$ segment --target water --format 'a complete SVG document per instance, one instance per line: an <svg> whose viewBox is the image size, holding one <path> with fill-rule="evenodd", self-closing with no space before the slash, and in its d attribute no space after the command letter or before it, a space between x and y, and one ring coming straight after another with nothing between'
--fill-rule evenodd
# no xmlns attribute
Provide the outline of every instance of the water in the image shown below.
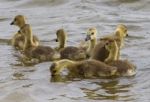
<svg viewBox="0 0 150 102"><path fill-rule="evenodd" d="M150 57L150 22L150 0L0 0L0 38L8 39L12 37L13 35L19 28L9 25L10 23L16 15L21 14L27 16L28 22L32 25L33 31L42 41L49 41L42 44L53 46L53 47L58 45L52 40L56 37L55 33L57 29L62 28L66 29L68 33L69 37L68 41L68 45L78 45L80 40L84 39L86 30L90 27L96 27L98 30L98 35L99 37L112 32L115 28L117 24L124 23L129 29L129 33L130 37L126 39L125 43L125 47L122 49L121 54L122 59L128 59L137 65L137 72L136 76L128 78L104 79L80 79L68 80L64 81L59 78L51 79L49 69L51 62L47 62L43 63L33 66L27 67L18 65L19 62L17 57L15 56L18 52L14 50L11 46L1 42L0 43L0 102L125 102L150 102L150 63L149 65ZM57 79L57 82L54 81Z"/></svg>

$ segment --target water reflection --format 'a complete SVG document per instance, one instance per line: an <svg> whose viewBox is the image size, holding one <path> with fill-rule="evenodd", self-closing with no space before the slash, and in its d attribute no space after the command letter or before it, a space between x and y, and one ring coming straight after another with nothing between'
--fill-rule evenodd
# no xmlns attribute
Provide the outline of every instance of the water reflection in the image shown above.
<svg viewBox="0 0 150 102"><path fill-rule="evenodd" d="M109 81L95 82L95 83L101 87L93 90L91 90L86 88L82 88L82 89L87 96L86 97L90 99L97 100L120 100L131 99L135 99L131 97L133 96L132 95L126 94L124 93L129 93L130 89L132 86L132 84L126 84L120 85L119 81L116 79L114 80Z"/></svg>
<svg viewBox="0 0 150 102"><path fill-rule="evenodd" d="M91 89L90 87L87 87L88 85L78 87L87 95L85 97L89 99L96 100L108 100L125 101L131 101L135 100L134 95L130 91L133 86L134 88L133 84L127 81L123 81L122 83L122 80L127 80L125 79L115 78L100 79L93 81L94 79L81 79L79 78L75 79L64 76L59 75L55 76L52 76L50 80L50 82L60 82L64 83L71 82L72 84L75 83L76 80L77 82L82 80L86 80L86 81L88 80L92 85L95 84L95 85L96 86ZM132 80L133 77L126 77Z"/></svg>
<svg viewBox="0 0 150 102"><path fill-rule="evenodd" d="M79 81L85 78L79 77L81 78L76 78L72 77L59 75L54 75L56 76L51 76L50 81L51 82L64 82L75 81Z"/></svg>
<svg viewBox="0 0 150 102"><path fill-rule="evenodd" d="M117 2L128 3L132 3L140 1L141 0L117 0Z"/></svg>

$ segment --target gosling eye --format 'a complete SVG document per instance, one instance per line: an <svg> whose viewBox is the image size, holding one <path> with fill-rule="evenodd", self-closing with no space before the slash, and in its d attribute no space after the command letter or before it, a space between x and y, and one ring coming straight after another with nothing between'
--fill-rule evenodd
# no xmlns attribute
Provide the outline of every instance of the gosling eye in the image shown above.
<svg viewBox="0 0 150 102"><path fill-rule="evenodd" d="M94 35L94 32L92 32L91 35Z"/></svg>
<svg viewBox="0 0 150 102"><path fill-rule="evenodd" d="M109 42L108 42L104 45L109 45Z"/></svg>
<svg viewBox="0 0 150 102"><path fill-rule="evenodd" d="M129 35L127 32L126 36L128 37Z"/></svg>
<svg viewBox="0 0 150 102"><path fill-rule="evenodd" d="M21 33L20 29L18 32L19 33Z"/></svg>

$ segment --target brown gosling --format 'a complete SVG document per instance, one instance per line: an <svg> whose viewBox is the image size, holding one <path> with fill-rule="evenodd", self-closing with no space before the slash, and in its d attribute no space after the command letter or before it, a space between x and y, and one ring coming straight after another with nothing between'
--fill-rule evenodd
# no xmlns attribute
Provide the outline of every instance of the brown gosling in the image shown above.
<svg viewBox="0 0 150 102"><path fill-rule="evenodd" d="M106 39L105 41L101 41L96 44L91 54L91 57L89 58L93 59L104 62L107 57L108 57L109 53L109 52L105 47L105 46L108 41Z"/></svg>
<svg viewBox="0 0 150 102"><path fill-rule="evenodd" d="M86 54L84 50L81 48L76 47L72 46L69 46L65 47L66 45L67 37L67 33L63 30L65 29L59 29L59 31L58 29L56 33L57 37L56 42L59 42L59 44L58 48L56 48L60 53L61 59L65 59L76 60L81 60L86 58Z"/></svg>
<svg viewBox="0 0 150 102"><path fill-rule="evenodd" d="M27 58L33 59L37 59L36 61L38 62L49 61L57 59L59 59L59 55L55 52L55 50L48 46L35 46L33 39L32 30L29 24L27 24L20 30L21 31L19 32L23 34L25 38L25 42L23 48L24 53Z"/></svg>
<svg viewBox="0 0 150 102"><path fill-rule="evenodd" d="M107 44L107 46L105 46L108 51L110 52L108 57L105 61L106 64L107 62L107 64L112 66L117 67L116 75L119 76L132 76L136 74L136 66L132 64L132 63L127 60L118 60L118 56L120 55L117 55L121 53L117 53L120 51L117 44L115 40L111 40L113 41L109 41Z"/></svg>
<svg viewBox="0 0 150 102"><path fill-rule="evenodd" d="M24 42L25 44L25 39L23 35L24 34L22 34L18 32L13 36L13 37L11 41L11 44L17 49L22 50L23 48ZM15 16L14 20L9 24L11 25L15 25L19 27L19 29L23 28L25 26L26 22L25 17L22 15L18 15L16 16ZM33 37L33 41L37 47L39 45L39 41L37 37L34 35Z"/></svg>
<svg viewBox="0 0 150 102"><path fill-rule="evenodd" d="M115 75L117 69L115 68L117 67L113 67L106 64L102 62L95 60L92 59L80 61L74 61L66 59L62 59L62 60L54 62L52 64L50 67L51 76L54 76L61 75L61 73L66 67L68 71L68 75L66 76L73 77L79 77L88 78L103 77L101 78L105 77L109 77Z"/></svg>

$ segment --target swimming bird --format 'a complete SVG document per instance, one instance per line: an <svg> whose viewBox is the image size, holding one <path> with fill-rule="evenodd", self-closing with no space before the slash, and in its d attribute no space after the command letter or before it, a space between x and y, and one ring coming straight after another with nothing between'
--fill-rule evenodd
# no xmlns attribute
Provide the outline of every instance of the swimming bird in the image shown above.
<svg viewBox="0 0 150 102"><path fill-rule="evenodd" d="M97 29L94 27L90 28L89 28L87 32L87 35L85 41L89 41L88 44L89 44L87 49L86 50L86 54L90 57L96 44L97 44Z"/></svg>
<svg viewBox="0 0 150 102"><path fill-rule="evenodd" d="M92 59L80 61L74 61L66 59L63 59L52 63L52 65L50 67L50 71L52 76L60 75L63 69L67 68L68 72L68 75L66 76L73 77L80 77L87 78L102 77L108 77L113 76L116 72L117 68L115 67L110 66L102 62L95 60Z"/></svg>
<svg viewBox="0 0 150 102"><path fill-rule="evenodd" d="M56 49L60 52L61 58L62 59L78 60L81 60L86 58L86 55L84 49L73 46L67 46L66 48L67 34L64 29L59 29L59 31L58 29L56 33L57 37L56 42L59 42L59 45Z"/></svg>
<svg viewBox="0 0 150 102"><path fill-rule="evenodd" d="M119 48L122 48L124 45L124 40L128 35L127 31L127 27L126 26L122 24L118 24L116 29L114 33L110 35L100 38L100 40L106 40L113 39L117 39L116 42L117 40L117 44Z"/></svg>
<svg viewBox="0 0 150 102"><path fill-rule="evenodd" d="M25 44L25 39L23 35L24 34L22 34L18 32L13 36L13 37L11 41L11 44L17 49L22 50L23 48L24 42ZM15 16L14 20L9 24L11 25L15 25L19 27L19 29L23 28L25 26L26 22L26 20L24 16L22 15L19 15ZM33 36L33 41L36 47L37 46L39 45L39 41L37 37L34 35Z"/></svg>
<svg viewBox="0 0 150 102"><path fill-rule="evenodd" d="M30 25L28 24L26 24L19 32L23 34L25 38L25 42L23 48L24 53L27 58L32 59L37 59L36 62L38 59L38 62L49 61L53 60L58 59L60 58L59 54L56 53L54 49L53 49L49 46L45 46L39 45L41 46L35 46L35 42L33 40L32 30Z"/></svg>
<svg viewBox="0 0 150 102"><path fill-rule="evenodd" d="M119 53L118 52L120 51L118 47L117 42L115 40L111 40L106 44L108 45L104 47L109 51L109 55L108 58L105 59L105 63L106 63L111 66L117 67L116 76L132 76L136 74L136 66L127 60L122 60L118 59L118 56L121 56L117 54L121 54Z"/></svg>

